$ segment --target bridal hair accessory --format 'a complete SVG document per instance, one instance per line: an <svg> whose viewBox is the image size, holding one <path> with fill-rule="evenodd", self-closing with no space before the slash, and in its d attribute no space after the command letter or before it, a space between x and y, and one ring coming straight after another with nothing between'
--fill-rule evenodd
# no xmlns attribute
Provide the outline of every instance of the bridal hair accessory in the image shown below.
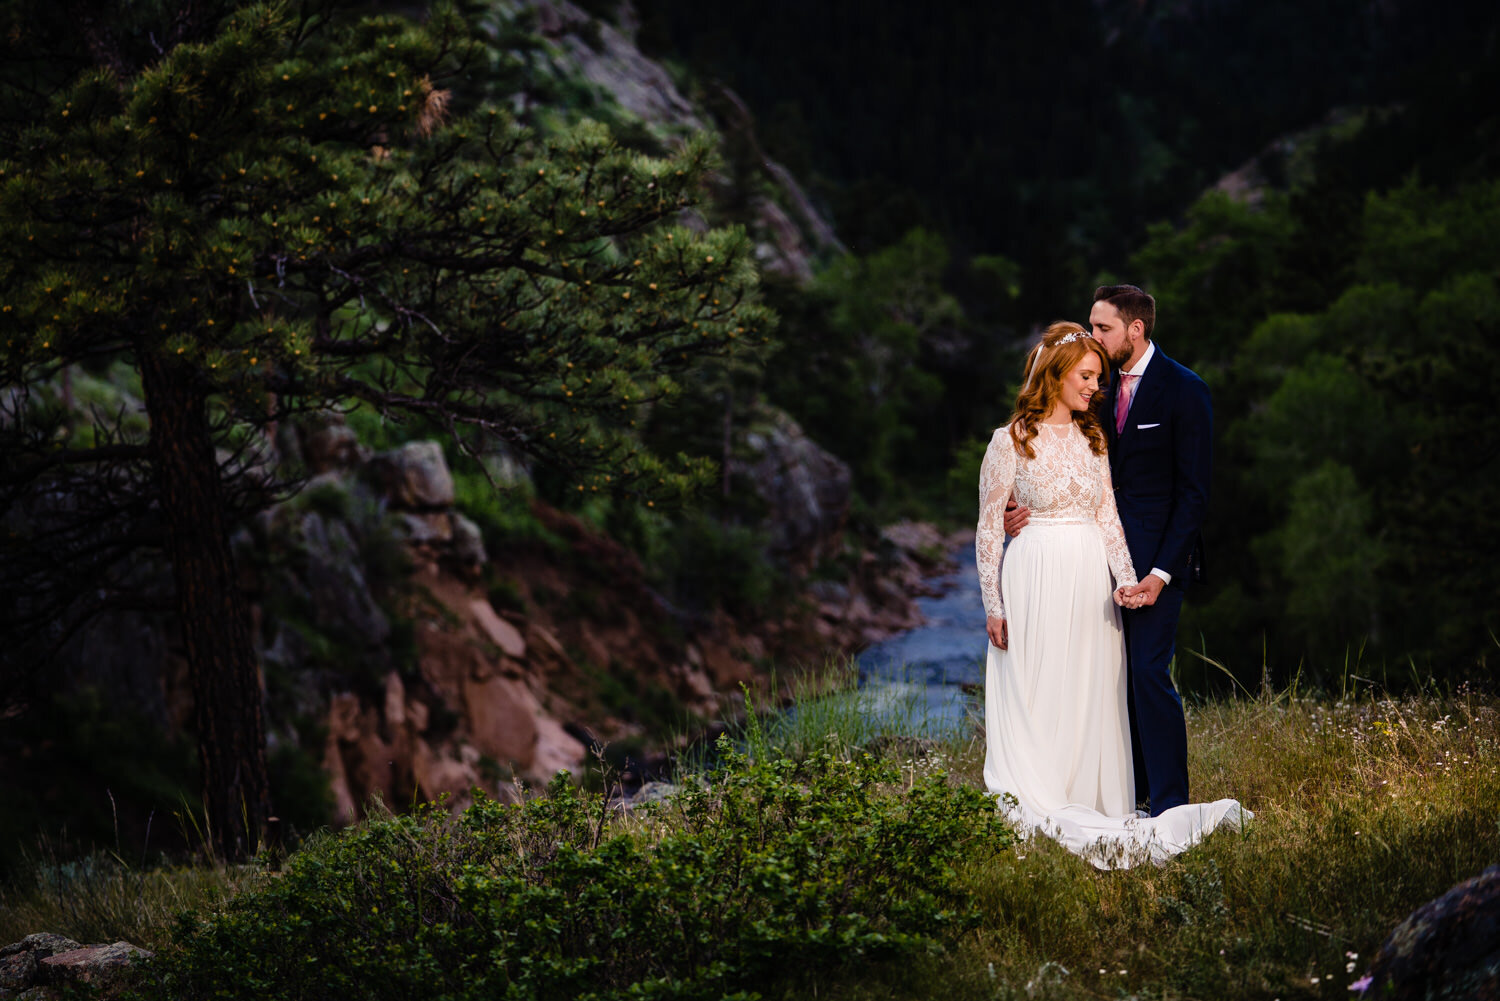
<svg viewBox="0 0 1500 1001"><path fill-rule="evenodd" d="M1086 331L1080 330L1071 332L1048 345L1046 347L1055 347L1074 342L1079 340L1092 339L1090 334Z"/></svg>
<svg viewBox="0 0 1500 1001"><path fill-rule="evenodd" d="M1083 330L1071 332L1048 344L1044 342L1039 346L1043 348L1053 348L1072 343L1079 340L1092 339L1091 334ZM1024 392L1029 389L1036 358L1040 358L1040 351L1038 351L1027 371L1022 390Z"/></svg>

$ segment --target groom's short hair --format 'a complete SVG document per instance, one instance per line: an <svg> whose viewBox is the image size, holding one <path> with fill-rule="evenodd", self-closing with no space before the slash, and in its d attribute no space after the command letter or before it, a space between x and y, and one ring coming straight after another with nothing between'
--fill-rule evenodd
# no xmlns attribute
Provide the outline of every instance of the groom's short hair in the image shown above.
<svg viewBox="0 0 1500 1001"><path fill-rule="evenodd" d="M1144 337L1149 341L1152 336L1156 313L1155 298L1136 286L1127 284L1101 286L1095 289L1094 302L1104 301L1115 306L1127 328L1136 319L1142 320Z"/></svg>

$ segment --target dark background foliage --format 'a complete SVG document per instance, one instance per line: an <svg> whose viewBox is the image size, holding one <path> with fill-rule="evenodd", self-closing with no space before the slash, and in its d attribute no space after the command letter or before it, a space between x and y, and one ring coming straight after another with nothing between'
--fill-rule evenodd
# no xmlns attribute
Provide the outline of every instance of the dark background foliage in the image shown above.
<svg viewBox="0 0 1500 1001"><path fill-rule="evenodd" d="M1492 230L1500 128L1495 119L1497 16L1493 5L1473 3L1097 3L948 5L648 2L643 2L642 42L702 80L732 86L758 114L764 146L807 178L857 257L828 270L810 295L788 295L781 307L783 354L766 383L823 442L851 461L864 500L879 511L968 517L977 437L1007 417L1017 364L1013 346L1050 318L1082 315L1095 281L1138 281L1160 297L1162 347L1201 372L1215 391L1219 453L1209 536L1212 582L1190 602L1181 642L1227 665L1242 684L1361 673L1393 686L1421 677L1485 679L1495 651L1494 412L1479 374L1493 334L1495 256ZM936 323L904 323L884 263L904 257L894 270L926 283L926 301L949 303ZM1183 657L1181 678L1190 690L1211 691L1231 681L1202 658ZM897 357L899 378L883 383L867 369ZM1239 169L1237 199L1212 191L1222 177Z"/></svg>

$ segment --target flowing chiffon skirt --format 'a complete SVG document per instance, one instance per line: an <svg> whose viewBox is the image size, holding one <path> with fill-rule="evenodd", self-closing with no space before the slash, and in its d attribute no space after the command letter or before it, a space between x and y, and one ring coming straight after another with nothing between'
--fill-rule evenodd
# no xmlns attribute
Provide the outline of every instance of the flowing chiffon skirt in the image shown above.
<svg viewBox="0 0 1500 1001"><path fill-rule="evenodd" d="M1252 815L1232 799L1175 807L1152 819L1136 812L1127 702L1125 651L1120 611L1113 601L1111 577L1100 532L1094 522L1050 522L1034 518L1006 549L1000 584L1008 625L1008 651L988 646L985 716L987 743L984 777L989 792L1000 797L1011 821L1026 833L1045 833L1102 869L1124 868L1145 861L1163 861L1191 846L1219 826L1237 828Z"/></svg>

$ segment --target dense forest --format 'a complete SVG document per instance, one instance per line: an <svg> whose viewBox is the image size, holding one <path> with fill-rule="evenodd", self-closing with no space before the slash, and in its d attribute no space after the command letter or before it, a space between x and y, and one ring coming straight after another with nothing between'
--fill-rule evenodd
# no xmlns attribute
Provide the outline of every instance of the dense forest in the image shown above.
<svg viewBox="0 0 1500 1001"><path fill-rule="evenodd" d="M166 811L191 787L210 788L224 854L245 850L226 829L277 808L306 830L366 793L413 799L520 772L502 740L479 750L469 691L534 688L528 710L576 763L600 733L633 752L712 715L743 682L868 639L827 608L911 607L887 578L914 565L881 529L906 518L958 529L971 522L982 445L1008 414L1028 340L1049 320L1082 316L1097 281L1136 281L1159 297L1159 343L1205 377L1216 398L1216 476L1207 535L1208 582L1186 605L1177 677L1193 696L1302 679L1336 688L1356 678L1387 687L1486 680L1497 648L1497 412L1480 388L1500 305L1500 128L1493 109L1500 16L1487 4L1078 2L952 6L631 2L406 4L141 4L107 16L19 0L1 6L0 215L11 238L0 256L0 526L0 758L30 775L0 835L21 835L57 805L61 775ZM435 636L486 661L447 692L431 676ZM768 487L792 455L818 503L792 520ZM410 458L436 493L397 483ZM108 805L73 829L108 831ZM370 777L413 746L410 769Z"/></svg>
<svg viewBox="0 0 1500 1001"><path fill-rule="evenodd" d="M931 278L917 320L882 335L880 319L860 318L857 329L906 357L894 381L871 378L860 338L838 332L855 307L804 314L804 297L783 308L782 342L798 362L769 377L771 395L804 402L799 414L857 469L871 503L965 513L977 439L1007 416L1017 361L1005 348L1056 316L1081 317L1096 280L1136 281L1158 296L1162 346L1207 378L1216 397L1217 471L1209 531L1210 586L1188 603L1181 643L1228 667L1241 684L1370 674L1391 686L1426 677L1484 679L1496 653L1494 534L1486 529L1499 485L1494 407L1465 383L1479 372L1493 332L1500 132L1493 108L1500 21L1489 4L1081 3L1034 9L999 3L936 11L832 4L699 5L661 0L643 5L643 39L700 76L732 85L760 115L766 148L807 175L859 260L835 264L819 286L888 318L913 297L903 284ZM1195 691L1230 684L1208 660L1184 656L1179 677ZM941 456L957 459L945 479Z"/></svg>

